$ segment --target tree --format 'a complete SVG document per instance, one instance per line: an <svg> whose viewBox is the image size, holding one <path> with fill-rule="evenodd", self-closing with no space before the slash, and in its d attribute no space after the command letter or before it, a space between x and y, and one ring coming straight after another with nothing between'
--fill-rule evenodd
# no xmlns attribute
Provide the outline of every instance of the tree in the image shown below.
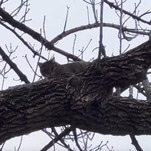
<svg viewBox="0 0 151 151"><path fill-rule="evenodd" d="M0 50L2 69L1 68L2 84L3 89L7 74L11 72L10 68L18 75L19 79L25 83L18 86L11 87L0 92L0 142L2 143L13 137L30 133L38 130L42 130L51 137L53 136L52 141L41 150L46 150L59 140L66 149L70 150L74 150L65 143L66 137L71 139L73 137L79 150L88 150L87 146L83 149L80 145L79 140L83 135L88 136L90 131L102 134L121 135L130 135L131 139L137 150L142 150L136 140L135 135L150 135L151 131L150 126L151 121L150 118L150 100L151 88L147 77L151 64L151 49L150 31L146 29L151 23L145 17L151 14L148 10L138 15L140 2L136 4L135 9L131 12L124 9L124 2L112 2L104 0L98 2L94 1L83 1L87 6L88 24L67 30L68 17L69 13L69 7L67 7L67 12L63 32L50 41L46 38L45 27L45 17L43 23L43 30L44 36L42 36L42 31L38 32L28 26L27 18L30 6L28 0L20 1L20 5L11 13L7 13L7 1L1 1L0 14L0 24L15 35L38 59L33 58L37 63L35 70L26 55L26 60L33 71L34 75L33 80L29 80L23 70L21 71L12 58L12 56L17 50L12 51L12 49L1 47ZM58 76L47 79L41 79L37 70L40 59L47 60L45 56L44 49L48 49L47 53L54 51L66 57L68 61L76 61L83 60L83 57L77 57L75 49L76 35L73 44L73 52L71 53L57 47L56 43L69 35L93 28L99 28L99 47L94 48L94 51L98 50L98 55L84 68L82 72L70 77L62 76ZM113 28L118 30L119 42L119 55L115 56L108 56L103 44L103 27ZM109 6L115 10L119 18L119 25L103 22L105 17L104 10L104 6ZM123 40L132 41L140 35L145 35L149 37L147 41L142 43L130 50L123 51ZM26 34L41 44L39 51L36 51L32 45L26 40ZM145 96L145 100L133 97L132 86ZM90 23L90 18L89 13L91 6L94 19L93 23ZM121 93L128 89L130 89L130 96L121 96ZM59 135L54 127L63 126L63 131L62 129ZM133 21L135 26L132 28L127 27L129 21ZM87 47L81 50L81 56L86 53ZM93 149L101 150L103 146L102 144ZM81 132L78 136L77 128L87 131ZM45 128L51 128L53 135ZM100 10L99 19L96 10ZM17 17L23 13L20 19ZM87 46L89 46L92 40L90 40ZM9 70L6 66L9 65ZM70 132L74 133L72 136ZM8 49L8 53L5 51Z"/></svg>

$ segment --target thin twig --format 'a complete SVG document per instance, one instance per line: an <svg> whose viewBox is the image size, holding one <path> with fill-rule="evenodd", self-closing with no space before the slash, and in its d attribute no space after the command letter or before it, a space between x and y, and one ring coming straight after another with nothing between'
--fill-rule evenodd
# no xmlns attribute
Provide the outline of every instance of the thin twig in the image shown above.
<svg viewBox="0 0 151 151"><path fill-rule="evenodd" d="M74 38L72 50L72 54L74 55L75 46L77 35L75 33Z"/></svg>
<svg viewBox="0 0 151 151"><path fill-rule="evenodd" d="M38 56L45 60L48 60L46 58L42 56L31 47L19 34L14 30L6 25L2 22L0 22L1 26L2 25L9 30L14 34L15 34L16 37L21 40L22 43L30 50L31 50L31 52L35 55L33 56Z"/></svg>
<svg viewBox="0 0 151 151"><path fill-rule="evenodd" d="M103 7L104 3L104 0L101 0L100 14L100 30L99 43L99 48L98 59L98 63L101 58L101 54L102 55L105 57L106 57L105 48L104 50L103 41L103 9L104 5Z"/></svg>
<svg viewBox="0 0 151 151"><path fill-rule="evenodd" d="M119 53L121 56L122 52L122 31L123 33L122 28L123 30L122 26L123 28L122 24L123 20L122 22L123 16L123 4L122 0L121 1L121 5L120 18L120 23L119 36L120 44Z"/></svg>
<svg viewBox="0 0 151 151"><path fill-rule="evenodd" d="M87 12L88 20L88 24L90 24L90 20L89 11L88 5L87 7Z"/></svg>
<svg viewBox="0 0 151 151"><path fill-rule="evenodd" d="M95 4L96 6L95 1L96 0L90 0L91 2L92 9L94 17L95 22L99 22L98 21L96 13Z"/></svg>
<svg viewBox="0 0 151 151"><path fill-rule="evenodd" d="M63 32L65 32L67 24L68 19L69 9L70 7L67 6L67 10L65 22L63 30Z"/></svg>
<svg viewBox="0 0 151 151"><path fill-rule="evenodd" d="M23 137L22 135L20 141L17 151L19 151L21 147L23 139Z"/></svg>
<svg viewBox="0 0 151 151"><path fill-rule="evenodd" d="M151 25L151 21L147 21L145 20L140 18L140 17L133 14L128 11L127 11L123 9L123 13L127 15L132 17L132 18L137 20L138 21L145 23L149 25ZM117 6L113 4L115 3L111 2L107 1L109 0L104 0L104 2L110 6L110 7L120 11L122 9Z"/></svg>

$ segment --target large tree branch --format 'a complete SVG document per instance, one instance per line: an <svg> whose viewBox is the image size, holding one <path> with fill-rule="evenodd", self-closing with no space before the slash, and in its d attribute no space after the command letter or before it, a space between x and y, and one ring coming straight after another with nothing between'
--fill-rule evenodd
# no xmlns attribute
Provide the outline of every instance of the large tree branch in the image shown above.
<svg viewBox="0 0 151 151"><path fill-rule="evenodd" d="M144 101L139 101L132 99L126 98L114 99L110 99L105 108L102 107L101 103L102 99L97 97L98 101L85 106L84 107L85 103L82 101L88 101L80 99L79 102L73 104L73 100L69 99L69 95L65 95L66 93L66 81L57 79L55 82L53 78L51 81L41 81L32 85L30 84L16 87L0 93L0 120L1 118L0 127L0 143L12 137L21 135L38 130L48 127L59 126L70 124L78 128L85 129L90 131L97 132L103 134L121 135L134 134L136 135L151 134L151 127L150 129L151 118L150 120L151 111L150 107L151 103ZM80 100L82 105L79 105ZM79 107L75 108L75 105Z"/></svg>
<svg viewBox="0 0 151 151"><path fill-rule="evenodd" d="M112 96L112 88L117 86L126 87L132 84L135 84L145 79L147 69L149 69L151 65L151 41L147 41L134 49L122 55L101 60L98 67L96 66L95 61L89 64L84 70L84 71L70 78L60 77L52 78L48 80L44 80L30 84L13 87L7 90L0 92L0 141L1 143L6 140L15 136L21 135L48 127L67 125L71 125L74 127L84 129L102 134L123 135L131 134L136 135L151 134L151 102L132 99L124 97L116 97Z"/></svg>

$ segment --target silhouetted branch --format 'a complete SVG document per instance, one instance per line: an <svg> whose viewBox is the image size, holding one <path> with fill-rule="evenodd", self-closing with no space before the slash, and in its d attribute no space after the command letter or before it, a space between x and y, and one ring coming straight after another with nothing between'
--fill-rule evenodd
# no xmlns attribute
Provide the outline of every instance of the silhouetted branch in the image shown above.
<svg viewBox="0 0 151 151"><path fill-rule="evenodd" d="M76 132L76 128L73 129L73 134L76 145L78 147L79 151L83 151L78 141L77 133Z"/></svg>
<svg viewBox="0 0 151 151"><path fill-rule="evenodd" d="M143 151L140 146L137 140L134 135L131 134L130 137L132 141L132 143L135 147L137 151Z"/></svg>
<svg viewBox="0 0 151 151"><path fill-rule="evenodd" d="M76 32L77 32L90 29L97 28L100 26L100 23L96 22L96 23L85 25L74 28L66 31L58 35L50 41L52 44L53 44L67 36ZM125 27L122 27L122 31L124 32L128 32L135 33L142 35L146 35L148 36L150 35L150 31L149 30L133 29ZM103 23L103 27L107 27L115 29L120 30L120 27L122 26L119 25L107 23Z"/></svg>
<svg viewBox="0 0 151 151"><path fill-rule="evenodd" d="M13 29L9 27L2 22L0 20L0 24L9 30L19 39L20 39L21 42L30 50L31 50L31 52L35 55L33 56L38 56L43 59L46 60L47 60L47 59L34 50L22 37Z"/></svg>
<svg viewBox="0 0 151 151"><path fill-rule="evenodd" d="M15 71L18 76L20 77L21 81L24 81L25 83L29 83L31 82L27 79L26 75L23 74L19 69L16 64L12 62L10 58L6 55L2 48L0 46L0 55L2 56L3 60L7 62L11 68Z"/></svg>
<svg viewBox="0 0 151 151"><path fill-rule="evenodd" d="M22 31L26 33L32 37L33 38L40 42L40 43L50 50L52 50L56 51L56 52L61 54L67 57L68 58L70 58L74 60L74 61L79 60L80 60L79 58L75 56L60 49L56 47L43 37L42 36L42 35L33 30L27 26L17 21L5 11L0 7L0 17L1 15L3 19L11 25L16 28L17 28Z"/></svg>
<svg viewBox="0 0 151 151"><path fill-rule="evenodd" d="M149 25L151 25L151 21L147 21L143 19L139 16L137 16L131 13L130 12L123 9L124 10L122 10L124 14L128 14L126 15L133 17L131 18L138 20L136 21L140 21ZM115 3L111 2L107 1L109 0L104 0L105 4L106 2L110 7L115 9L121 11L121 8L113 4Z"/></svg>
<svg viewBox="0 0 151 151"><path fill-rule="evenodd" d="M46 151L50 148L58 141L62 139L62 137L64 137L69 134L72 130L72 127L69 127L67 128L62 132L58 135L51 141L42 149L40 150L42 151ZM73 151L69 148L68 146L69 151Z"/></svg>

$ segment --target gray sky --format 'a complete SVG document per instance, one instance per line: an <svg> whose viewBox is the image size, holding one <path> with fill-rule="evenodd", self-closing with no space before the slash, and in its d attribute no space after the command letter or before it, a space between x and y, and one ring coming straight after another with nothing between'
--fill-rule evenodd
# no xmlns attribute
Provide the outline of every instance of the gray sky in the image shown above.
<svg viewBox="0 0 151 151"><path fill-rule="evenodd" d="M30 7L31 9L27 17L32 19L31 21L26 23L26 25L39 32L43 25L44 16L46 16L45 28L47 40L51 40L56 36L63 31L64 24L66 15L67 7L68 6L70 7L69 11L69 15L67 25L67 30L76 27L87 24L88 22L87 11L85 3L79 0L42 0L44 1L31 0L30 2L31 6ZM25 68L23 67L27 65L25 58L24 60L23 54L28 56L34 66L36 66L37 58L33 59L29 50L25 47L22 44L19 40L15 39L14 35L2 27L0 25L0 35L4 36L0 36L1 46L5 48L5 44L9 45L11 42L14 49L18 44L18 51L15 53L20 56L15 60L20 68L24 68L24 72L27 73L29 79L33 79L33 74L31 77L31 71L29 67ZM98 43L99 39L98 29L94 29L92 30L84 31L77 34L77 38L75 46L75 54L78 55L80 50L84 47L84 49L89 42L91 38L92 40L86 51L84 55L84 60L89 61L92 57L97 58L97 51L91 52L94 48L98 47ZM122 137L118 136L106 136L97 134L95 138L93 143L95 144L103 140L104 142L109 141L108 147L112 147L113 145L115 151L126 151L130 150L135 151L134 147L131 145L131 141L129 136ZM23 143L20 151L31 150L37 151L50 141L46 135L39 131L31 134L25 135L23 139ZM105 28L104 29L103 41L106 49L109 56L118 54L119 46L119 42L117 36L117 30L113 29ZM57 47L72 53L72 50L74 38L74 33L63 40L57 43ZM118 24L119 21L117 16L114 12L114 10L111 11L108 6L105 6L104 19L105 23L114 23ZM132 48L147 40L149 38L141 36L137 36L139 37L131 42L123 41L123 51L127 48L128 44L131 44L129 48ZM150 142L151 138L150 136L139 136L138 140L140 144L145 151L151 150ZM20 137L12 139L6 143L4 150L13 150L15 146L17 147L19 143ZM15 9L16 5L19 0L13 0L5 4L6 10L10 11ZM67 62L66 58L54 52L51 52L51 56L55 55L57 61L61 63L65 63ZM35 49L39 50L41 46L34 40L30 37L26 35L23 36L32 44L35 44ZM146 10L150 9L150 1L145 1L140 7L142 12ZM5 85L5 89L12 85L20 84L20 82L13 81L8 75L8 81ZM132 10L134 9L134 4L129 0L125 5L125 9ZM89 7L90 21L92 24L94 20L93 18L92 11ZM130 21L127 25L132 28L134 27L134 23ZM16 76L14 72L10 72L10 74ZM48 53L44 51L46 58ZM151 15L148 15L149 20ZM18 19L21 16L17 16ZM138 2L137 0L134 2ZM2 80L0 77L0 81Z"/></svg>

